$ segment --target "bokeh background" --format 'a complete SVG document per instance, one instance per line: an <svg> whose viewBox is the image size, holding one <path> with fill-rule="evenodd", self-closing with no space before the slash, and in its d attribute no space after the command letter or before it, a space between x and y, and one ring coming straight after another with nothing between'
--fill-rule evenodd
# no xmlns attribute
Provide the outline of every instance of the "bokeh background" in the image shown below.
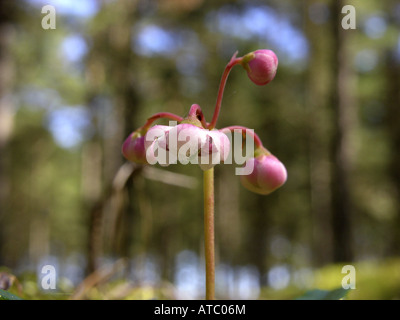
<svg viewBox="0 0 400 320"><path fill-rule="evenodd" d="M399 299L400 295L400 11L399 1L279 0L260 1L150 0L0 0L0 267L9 291L29 299L202 299L204 295L202 172L197 166L141 167L126 162L121 154L121 146L126 137L156 112L167 111L184 116L194 102L201 106L207 119L211 118L222 71L235 51L242 55L262 47L275 51L280 61L276 79L266 86L254 86L240 66L233 69L228 80L218 126L241 125L254 129L269 150L284 163L288 171L288 182L270 196L255 195L242 187L232 165L216 166L216 296L222 299L292 299L311 289L332 289L341 287L343 265L352 264L356 269L356 288L347 294L350 299ZM57 273L57 290L40 289L41 267L49 264L55 266ZM56 29L42 29L42 7L49 4L56 8ZM341 25L344 5L353 5L356 10L356 29L344 30Z"/></svg>

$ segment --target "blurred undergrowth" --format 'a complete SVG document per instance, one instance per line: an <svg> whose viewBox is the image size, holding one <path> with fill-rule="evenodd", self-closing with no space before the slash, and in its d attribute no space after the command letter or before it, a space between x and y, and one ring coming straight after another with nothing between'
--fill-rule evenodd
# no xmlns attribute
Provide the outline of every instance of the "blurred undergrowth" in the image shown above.
<svg viewBox="0 0 400 320"><path fill-rule="evenodd" d="M308 284L302 287L292 284L283 289L274 289L267 286L260 288L259 300L323 299L334 299L339 298L351 300L395 300L400 299L400 259L390 259L382 261L366 261L353 264L356 270L356 288L345 290L341 289L341 283L344 276L341 272L343 264L332 264L312 271ZM123 277L118 270L122 267L114 265L89 276L75 288L67 278L57 279L56 289L42 290L37 277L33 272L22 273L17 276L13 275L11 270L0 268L3 280L6 276L11 278L10 287L5 291L0 292L0 300L18 298L29 300L71 300L75 299L94 300L147 300L151 299L162 300L176 299L174 284L167 282L163 282L156 286L145 285L139 286ZM216 298L223 299L227 298L222 296Z"/></svg>

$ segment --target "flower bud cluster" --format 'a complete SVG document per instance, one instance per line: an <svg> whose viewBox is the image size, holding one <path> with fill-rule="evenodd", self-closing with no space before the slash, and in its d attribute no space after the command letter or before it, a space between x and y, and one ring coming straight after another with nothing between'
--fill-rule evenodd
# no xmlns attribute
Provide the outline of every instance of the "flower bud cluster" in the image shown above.
<svg viewBox="0 0 400 320"><path fill-rule="evenodd" d="M230 148L230 143L226 135L216 130L208 130L189 123L182 123L175 126L163 126L157 125L149 129L145 137L145 146L146 157L149 164L154 164L158 163L163 166L179 163L184 164L190 163L199 165L202 170L207 170L220 163L226 160L228 156Z"/></svg>
<svg viewBox="0 0 400 320"><path fill-rule="evenodd" d="M150 118L146 124L129 135L122 147L122 153L126 159L136 163L153 165L157 163L163 166L179 163L184 164L198 164L202 170L209 170L217 164L226 161L230 151L230 142L223 129L219 130L214 129L219 110L226 79L232 67L239 64L244 67L250 80L257 85L265 85L272 81L277 73L278 59L273 51L262 49L250 53L240 58L236 58L236 53L232 58L225 70L218 95L216 108L211 123L207 123L199 106L194 104L190 109L188 117L184 119L168 113L157 114ZM243 186L253 192L265 195L272 192L284 184L287 178L287 172L285 166L263 146L257 135L253 135L256 146L253 156L246 160L243 168L251 168L246 175L242 175L240 179ZM151 122L161 117L167 117L179 120L173 125L155 125L151 127Z"/></svg>

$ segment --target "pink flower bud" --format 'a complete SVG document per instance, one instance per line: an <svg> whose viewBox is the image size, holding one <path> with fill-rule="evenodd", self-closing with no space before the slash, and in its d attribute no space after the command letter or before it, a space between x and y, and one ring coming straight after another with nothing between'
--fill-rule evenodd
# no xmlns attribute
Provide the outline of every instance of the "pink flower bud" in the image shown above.
<svg viewBox="0 0 400 320"><path fill-rule="evenodd" d="M166 133L174 127L162 125L156 125L149 129L144 138L144 142L145 146L147 163L152 164L158 163L163 166L168 166L170 163L169 157L168 148L166 137Z"/></svg>
<svg viewBox="0 0 400 320"><path fill-rule="evenodd" d="M161 165L175 164L179 161L180 163L185 164L196 162L199 151L206 142L207 137L206 130L188 123L182 123L175 126L155 126L149 129L145 137L145 144L147 159L150 164L154 164L158 162Z"/></svg>
<svg viewBox="0 0 400 320"><path fill-rule="evenodd" d="M245 62L245 67L247 71L248 76L255 84L260 85L265 85L272 81L276 75L278 64L278 59L274 52L270 50L263 49L252 52L255 57Z"/></svg>
<svg viewBox="0 0 400 320"><path fill-rule="evenodd" d="M228 157L230 150L230 142L228 137L223 133L217 130L211 130L213 131L208 131L206 136L207 138L205 143L201 149L199 153L198 160L200 168L205 171L226 160Z"/></svg>
<svg viewBox="0 0 400 320"><path fill-rule="evenodd" d="M177 152L179 160L182 164L186 164L190 162L197 157L200 149L206 143L207 135L206 136L207 131L204 129L192 124L186 123L181 123L168 132L167 136L169 149L174 152Z"/></svg>
<svg viewBox="0 0 400 320"><path fill-rule="evenodd" d="M266 195L272 192L281 186L286 182L287 176L287 172L285 167L276 157L271 154L263 154L253 158L247 160L245 165L254 168L252 172L248 175L243 175L240 177L242 185L249 190L256 193Z"/></svg>
<svg viewBox="0 0 400 320"><path fill-rule="evenodd" d="M146 159L146 155L144 141L144 136L142 136L137 132L133 132L133 133L129 135L127 139L124 142L122 148L122 153L125 158L130 161L141 164L145 164L147 163Z"/></svg>

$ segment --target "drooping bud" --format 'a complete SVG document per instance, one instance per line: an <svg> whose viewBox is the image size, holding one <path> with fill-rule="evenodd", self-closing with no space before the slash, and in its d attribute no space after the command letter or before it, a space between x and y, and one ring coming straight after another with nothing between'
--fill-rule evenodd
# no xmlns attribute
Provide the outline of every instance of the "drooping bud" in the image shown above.
<svg viewBox="0 0 400 320"><path fill-rule="evenodd" d="M280 160L266 150L265 151L247 160L244 166L249 166L253 168L253 172L248 175L241 175L240 177L242 185L249 190L256 193L264 195L270 194L285 183L287 179L287 170Z"/></svg>
<svg viewBox="0 0 400 320"><path fill-rule="evenodd" d="M122 146L122 153L125 158L130 161L141 164L147 164L145 147L144 140L144 136L143 136L138 132L136 131L131 134L128 137L124 142Z"/></svg>
<svg viewBox="0 0 400 320"><path fill-rule="evenodd" d="M222 132L217 130L207 131L207 137L206 141L204 145L200 150L198 160L200 168L205 171L215 166L215 165L225 161L228 157L230 150L230 142L228 137Z"/></svg>
<svg viewBox="0 0 400 320"><path fill-rule="evenodd" d="M207 137L205 129L201 128L196 125L188 123L181 123L168 132L167 137L169 145L169 149L173 152L177 153L179 162L183 164L187 164L190 162L196 162L195 158L196 159L200 150L206 142Z"/></svg>
<svg viewBox="0 0 400 320"><path fill-rule="evenodd" d="M175 126L155 126L149 129L145 137L145 146L147 155L147 159L150 164L158 163L162 165L176 164L178 161L183 164L186 164L196 162L199 151L203 146L207 140L206 130L195 125L187 123L182 123Z"/></svg>
<svg viewBox="0 0 400 320"><path fill-rule="evenodd" d="M274 52L270 50L264 49L260 49L246 55L243 59L242 65L246 69L248 76L252 82L258 85L265 85L272 81L276 75L278 64L278 59Z"/></svg>
<svg viewBox="0 0 400 320"><path fill-rule="evenodd" d="M167 140L166 140L165 136L168 131L172 129L171 126L160 125L156 125L149 129L144 138L144 142L146 153L146 159L148 163L152 165L158 163L163 166L168 166L170 162L169 159Z"/></svg>

